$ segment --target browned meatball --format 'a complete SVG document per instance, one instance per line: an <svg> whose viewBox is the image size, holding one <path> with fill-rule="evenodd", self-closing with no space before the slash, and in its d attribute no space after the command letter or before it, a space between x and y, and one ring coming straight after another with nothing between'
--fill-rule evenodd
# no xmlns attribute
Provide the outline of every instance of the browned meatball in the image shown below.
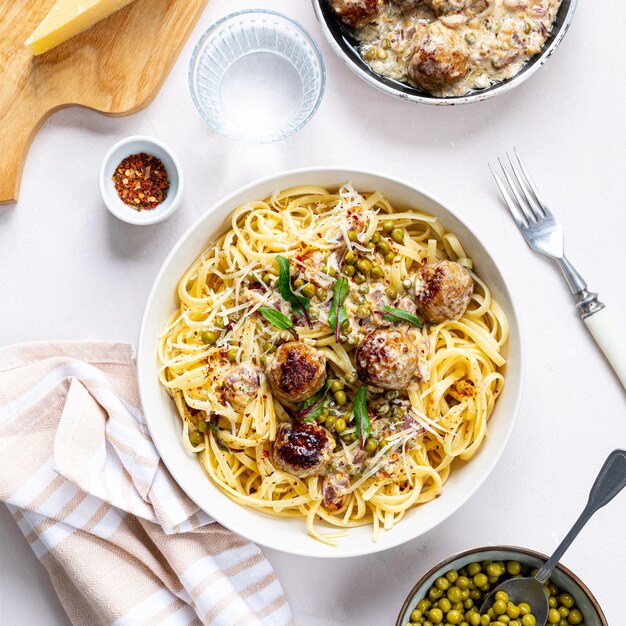
<svg viewBox="0 0 626 626"><path fill-rule="evenodd" d="M407 68L409 79L418 86L429 92L436 92L453 85L465 77L469 71L469 64L468 55L464 46L456 32L443 26L433 24L427 33L416 46L413 56L409 60Z"/></svg>
<svg viewBox="0 0 626 626"><path fill-rule="evenodd" d="M413 341L405 334L397 330L387 330L379 329L369 333L364 339L358 348L356 354L356 369L360 380L367 384L384 389L401 389L407 386L418 366L418 353Z"/></svg>
<svg viewBox="0 0 626 626"><path fill-rule="evenodd" d="M460 318L466 310L470 302L474 287L474 282L468 270L456 262L443 260L436 264L427 264L422 268L421 275L417 277L415 289L417 310L420 315L429 321L437 323L449 320L455 320Z"/></svg>
<svg viewBox="0 0 626 626"><path fill-rule="evenodd" d="M229 372L225 377L221 386L221 392L222 400L231 404L237 410L243 410L258 395L263 375L262 370L256 365L252 363L242 363Z"/></svg>
<svg viewBox="0 0 626 626"><path fill-rule="evenodd" d="M358 29L364 26L371 21L376 18L380 11L381 3L379 0L327 0L332 10L339 19L341 21L349 27Z"/></svg>
<svg viewBox="0 0 626 626"><path fill-rule="evenodd" d="M273 394L279 401L294 404L302 401L312 396L323 386L326 378L325 363L325 356L312 346L298 341L282 344L277 350L267 369L270 384Z"/></svg>
<svg viewBox="0 0 626 626"><path fill-rule="evenodd" d="M274 444L272 457L274 465L283 470L301 478L324 473L334 447L336 443L328 430L314 422L308 423L297 421L290 424L284 424L279 430Z"/></svg>

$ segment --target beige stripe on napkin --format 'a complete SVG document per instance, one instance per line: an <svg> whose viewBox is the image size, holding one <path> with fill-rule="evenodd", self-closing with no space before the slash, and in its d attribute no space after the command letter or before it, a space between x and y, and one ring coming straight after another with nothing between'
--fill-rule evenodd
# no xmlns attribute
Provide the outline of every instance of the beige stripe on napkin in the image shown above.
<svg viewBox="0 0 626 626"><path fill-rule="evenodd" d="M0 456L3 460L0 493L29 544L46 569L72 623L82 626L109 626L213 624L217 626L250 626L294 624L281 584L259 548L213 522L177 486L159 459L140 409L131 347L125 344L98 342L24 344L0 349Z"/></svg>

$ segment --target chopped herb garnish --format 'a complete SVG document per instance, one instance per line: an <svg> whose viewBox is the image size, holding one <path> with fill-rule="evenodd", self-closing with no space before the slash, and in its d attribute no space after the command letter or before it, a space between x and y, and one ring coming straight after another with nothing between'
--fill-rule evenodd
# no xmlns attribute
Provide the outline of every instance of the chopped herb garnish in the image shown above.
<svg viewBox="0 0 626 626"><path fill-rule="evenodd" d="M423 326L423 321L417 316L402 309L383 305L379 311L375 311L385 319L392 322L401 321L405 321L419 328Z"/></svg>
<svg viewBox="0 0 626 626"><path fill-rule="evenodd" d="M345 305L345 301L349 290L347 278L341 277L336 280L333 291L333 298L331 308L328 315L329 324L330 328L335 330L336 341L339 342L340 338L340 329L348 320L348 316Z"/></svg>
<svg viewBox="0 0 626 626"><path fill-rule="evenodd" d="M261 306L258 310L263 317L279 329L288 331L293 335L295 340L299 339L298 335L291 320L281 312L271 307Z"/></svg>
<svg viewBox="0 0 626 626"><path fill-rule="evenodd" d="M309 328L313 328L308 314L310 303L310 299L294 293L291 286L290 263L288 259L280 255L276 256L279 268L279 288L282 298L290 303L295 311L299 311L304 318Z"/></svg>
<svg viewBox="0 0 626 626"><path fill-rule="evenodd" d="M355 418L356 428L356 433L359 439L361 449L365 447L365 442L369 436L371 431L371 427L367 404L367 386L361 386L357 392L354 402L353 413Z"/></svg>

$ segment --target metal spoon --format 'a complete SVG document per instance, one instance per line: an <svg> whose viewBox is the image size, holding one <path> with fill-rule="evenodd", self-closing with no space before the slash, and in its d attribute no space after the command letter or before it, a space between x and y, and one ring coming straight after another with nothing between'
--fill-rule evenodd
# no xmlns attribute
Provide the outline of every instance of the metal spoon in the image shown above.
<svg viewBox="0 0 626 626"><path fill-rule="evenodd" d="M500 591L506 592L511 602L518 604L524 601L530 605L532 614L536 617L536 626L546 626L549 609L548 598L544 590L544 585L551 575L558 562L593 514L612 500L626 485L626 451L617 449L613 451L608 457L599 473L591 490L586 507L570 531L551 557L537 572L533 578L514 578L504 582L494 589L481 606L480 613L484 614L492 607L495 601L495 594Z"/></svg>

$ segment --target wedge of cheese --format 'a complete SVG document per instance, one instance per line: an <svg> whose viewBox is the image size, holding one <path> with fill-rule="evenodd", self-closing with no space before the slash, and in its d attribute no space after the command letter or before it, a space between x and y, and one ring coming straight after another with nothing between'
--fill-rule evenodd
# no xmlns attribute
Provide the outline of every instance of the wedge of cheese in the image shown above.
<svg viewBox="0 0 626 626"><path fill-rule="evenodd" d="M58 0L47 15L24 44L36 55L41 54L89 28L103 19L134 1L135 0Z"/></svg>

